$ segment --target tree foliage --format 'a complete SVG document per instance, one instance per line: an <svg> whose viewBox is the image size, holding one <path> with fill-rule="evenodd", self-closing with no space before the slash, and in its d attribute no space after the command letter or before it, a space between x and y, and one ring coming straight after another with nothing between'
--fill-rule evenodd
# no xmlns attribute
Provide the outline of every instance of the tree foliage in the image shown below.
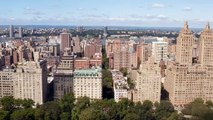
<svg viewBox="0 0 213 120"><path fill-rule="evenodd" d="M116 103L113 99L96 100L90 101L89 97L82 97L75 100L73 94L67 94L60 100L56 101L52 101L45 103L42 105L38 105L34 108L35 107L31 107L35 104L32 100L27 99L23 100L19 99L15 99L12 97L5 97L0 100L1 104L0 115L0 120L189 120L183 117L185 115L189 115L193 116L189 119L192 120L213 120L213 115L212 102L208 100L205 104L202 99L198 98L186 106L184 110L189 112L186 114L184 112L180 113L174 110L173 105L168 101L162 101L158 104L157 102L153 104L150 100L146 100L141 103L140 102L134 103L127 99L123 99Z"/></svg>

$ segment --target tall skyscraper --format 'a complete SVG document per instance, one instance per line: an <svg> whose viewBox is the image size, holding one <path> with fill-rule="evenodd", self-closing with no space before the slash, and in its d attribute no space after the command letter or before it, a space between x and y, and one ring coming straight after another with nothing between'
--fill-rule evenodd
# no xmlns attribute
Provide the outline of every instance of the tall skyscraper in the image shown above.
<svg viewBox="0 0 213 120"><path fill-rule="evenodd" d="M10 38L13 38L14 36L14 29L13 25L10 25L10 31L9 32Z"/></svg>
<svg viewBox="0 0 213 120"><path fill-rule="evenodd" d="M104 33L102 34L106 37L108 34L108 27L105 26L104 29Z"/></svg>
<svg viewBox="0 0 213 120"><path fill-rule="evenodd" d="M199 52L199 60L201 64L205 66L208 65L213 65L213 47L212 49L213 45L213 33L210 27L209 22L206 27L202 33L201 34L199 42L200 43L199 46L200 51Z"/></svg>
<svg viewBox="0 0 213 120"><path fill-rule="evenodd" d="M21 27L19 27L19 37L22 38L23 36L23 28Z"/></svg>
<svg viewBox="0 0 213 120"><path fill-rule="evenodd" d="M205 102L209 100L213 101L213 79L212 81L213 75L213 71L212 58L213 48L211 47L213 42L212 31L210 30L210 26L208 25L202 33L200 37L200 53L199 58L200 62L195 62L194 61L192 65L192 55L193 45L195 41L194 37L191 31L188 27L187 23L186 23L184 28L181 32L177 40L177 52L176 61L169 61L167 65L166 74L166 79L164 85L165 89L168 91L170 100L175 107L182 107L187 104L193 101L197 98L202 98Z"/></svg>
<svg viewBox="0 0 213 120"><path fill-rule="evenodd" d="M76 31L81 33L81 32L85 31L84 30L83 26L78 26Z"/></svg>
<svg viewBox="0 0 213 120"><path fill-rule="evenodd" d="M193 47L195 40L193 33L191 31L188 26L188 22L186 22L183 29L182 30L179 35L177 39L177 48L176 59L177 63L179 63L185 65L190 65L192 64L193 48Z"/></svg>

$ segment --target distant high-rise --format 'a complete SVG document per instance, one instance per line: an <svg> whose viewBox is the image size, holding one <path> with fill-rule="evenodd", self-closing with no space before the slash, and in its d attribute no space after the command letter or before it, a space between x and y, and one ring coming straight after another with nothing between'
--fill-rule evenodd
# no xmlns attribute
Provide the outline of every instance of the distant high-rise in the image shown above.
<svg viewBox="0 0 213 120"><path fill-rule="evenodd" d="M83 26L78 26L77 28L77 32L81 32L80 33L84 31L84 30Z"/></svg>
<svg viewBox="0 0 213 120"><path fill-rule="evenodd" d="M71 44L72 39L72 35L70 33L64 32L60 34L61 44L61 50L63 51L68 48L71 49L72 43Z"/></svg>
<svg viewBox="0 0 213 120"><path fill-rule="evenodd" d="M12 38L14 37L14 29L13 25L10 25L10 34L9 32L10 38Z"/></svg>
<svg viewBox="0 0 213 120"><path fill-rule="evenodd" d="M81 51L80 41L80 37L78 36L74 37L73 38L73 52L76 53L80 53Z"/></svg>
<svg viewBox="0 0 213 120"><path fill-rule="evenodd" d="M104 33L102 34L106 37L108 34L108 27L105 26L104 29Z"/></svg>
<svg viewBox="0 0 213 120"><path fill-rule="evenodd" d="M23 28L21 27L19 27L19 37L22 38L23 36Z"/></svg>

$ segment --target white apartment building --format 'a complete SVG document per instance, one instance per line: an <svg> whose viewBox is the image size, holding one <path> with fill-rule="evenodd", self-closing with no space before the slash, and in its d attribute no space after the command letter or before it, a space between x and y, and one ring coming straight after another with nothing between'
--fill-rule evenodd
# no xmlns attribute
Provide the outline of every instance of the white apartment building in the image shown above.
<svg viewBox="0 0 213 120"><path fill-rule="evenodd" d="M165 62L168 58L168 42L158 41L156 42L152 42L152 55L154 59L155 64L156 63L159 63L162 58Z"/></svg>
<svg viewBox="0 0 213 120"><path fill-rule="evenodd" d="M75 70L74 73L73 86L73 90L75 98L81 97L85 97L84 96L88 97L92 100L97 99L102 99L102 76L101 69L87 69L85 70Z"/></svg>
<svg viewBox="0 0 213 120"><path fill-rule="evenodd" d="M128 91L129 87L128 85L127 78L123 76L123 75L120 71L114 70L111 71L113 80L114 97L114 98L116 102L118 102L123 98L128 98Z"/></svg>

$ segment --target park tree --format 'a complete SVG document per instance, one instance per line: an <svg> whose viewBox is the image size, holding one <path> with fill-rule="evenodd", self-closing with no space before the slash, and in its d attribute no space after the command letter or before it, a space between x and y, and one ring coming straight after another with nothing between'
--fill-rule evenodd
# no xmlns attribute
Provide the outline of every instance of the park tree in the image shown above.
<svg viewBox="0 0 213 120"><path fill-rule="evenodd" d="M10 112L14 110L15 109L15 105L14 102L15 104L14 100L15 101L13 97L11 96L7 96L2 98L1 97L0 102L1 106L3 110L7 111L11 111Z"/></svg>
<svg viewBox="0 0 213 120"><path fill-rule="evenodd" d="M172 106L171 102L167 101L161 101L159 105L156 109L156 118L157 120L166 119L174 112L175 112L174 109L173 104Z"/></svg>
<svg viewBox="0 0 213 120"><path fill-rule="evenodd" d="M40 109L44 110L45 112L45 116L44 114L45 119L52 120L59 120L60 118L61 111L60 106L58 101L50 101L52 102L48 102L42 105Z"/></svg>
<svg viewBox="0 0 213 120"><path fill-rule="evenodd" d="M8 111L0 110L0 120L10 120L10 112Z"/></svg>
<svg viewBox="0 0 213 120"><path fill-rule="evenodd" d="M28 108L27 109L23 109L15 111L11 114L11 120L34 120L35 118L34 114L35 110L36 109Z"/></svg>
<svg viewBox="0 0 213 120"><path fill-rule="evenodd" d="M107 114L100 110L97 110L93 108L88 108L84 110L80 113L79 118L79 120L109 120L109 116Z"/></svg>
<svg viewBox="0 0 213 120"><path fill-rule="evenodd" d="M60 105L63 111L66 112L70 112L74 106L75 99L73 94L71 92L70 94L64 95L60 101Z"/></svg>
<svg viewBox="0 0 213 120"><path fill-rule="evenodd" d="M123 120L140 120L140 118L138 114L134 113L128 113L124 116Z"/></svg>
<svg viewBox="0 0 213 120"><path fill-rule="evenodd" d="M81 113L81 111L87 108L89 108L90 104L90 99L87 97L81 97L77 99L77 104L76 102L75 106L72 111L72 120L79 120L79 116Z"/></svg>
<svg viewBox="0 0 213 120"><path fill-rule="evenodd" d="M28 108L32 108L32 106L33 106L35 102L31 99L25 99L21 101L22 103L20 104L24 107L23 108L27 109Z"/></svg>
<svg viewBox="0 0 213 120"><path fill-rule="evenodd" d="M44 120L45 112L45 111L39 108L36 108L35 111L34 115L36 120Z"/></svg>

